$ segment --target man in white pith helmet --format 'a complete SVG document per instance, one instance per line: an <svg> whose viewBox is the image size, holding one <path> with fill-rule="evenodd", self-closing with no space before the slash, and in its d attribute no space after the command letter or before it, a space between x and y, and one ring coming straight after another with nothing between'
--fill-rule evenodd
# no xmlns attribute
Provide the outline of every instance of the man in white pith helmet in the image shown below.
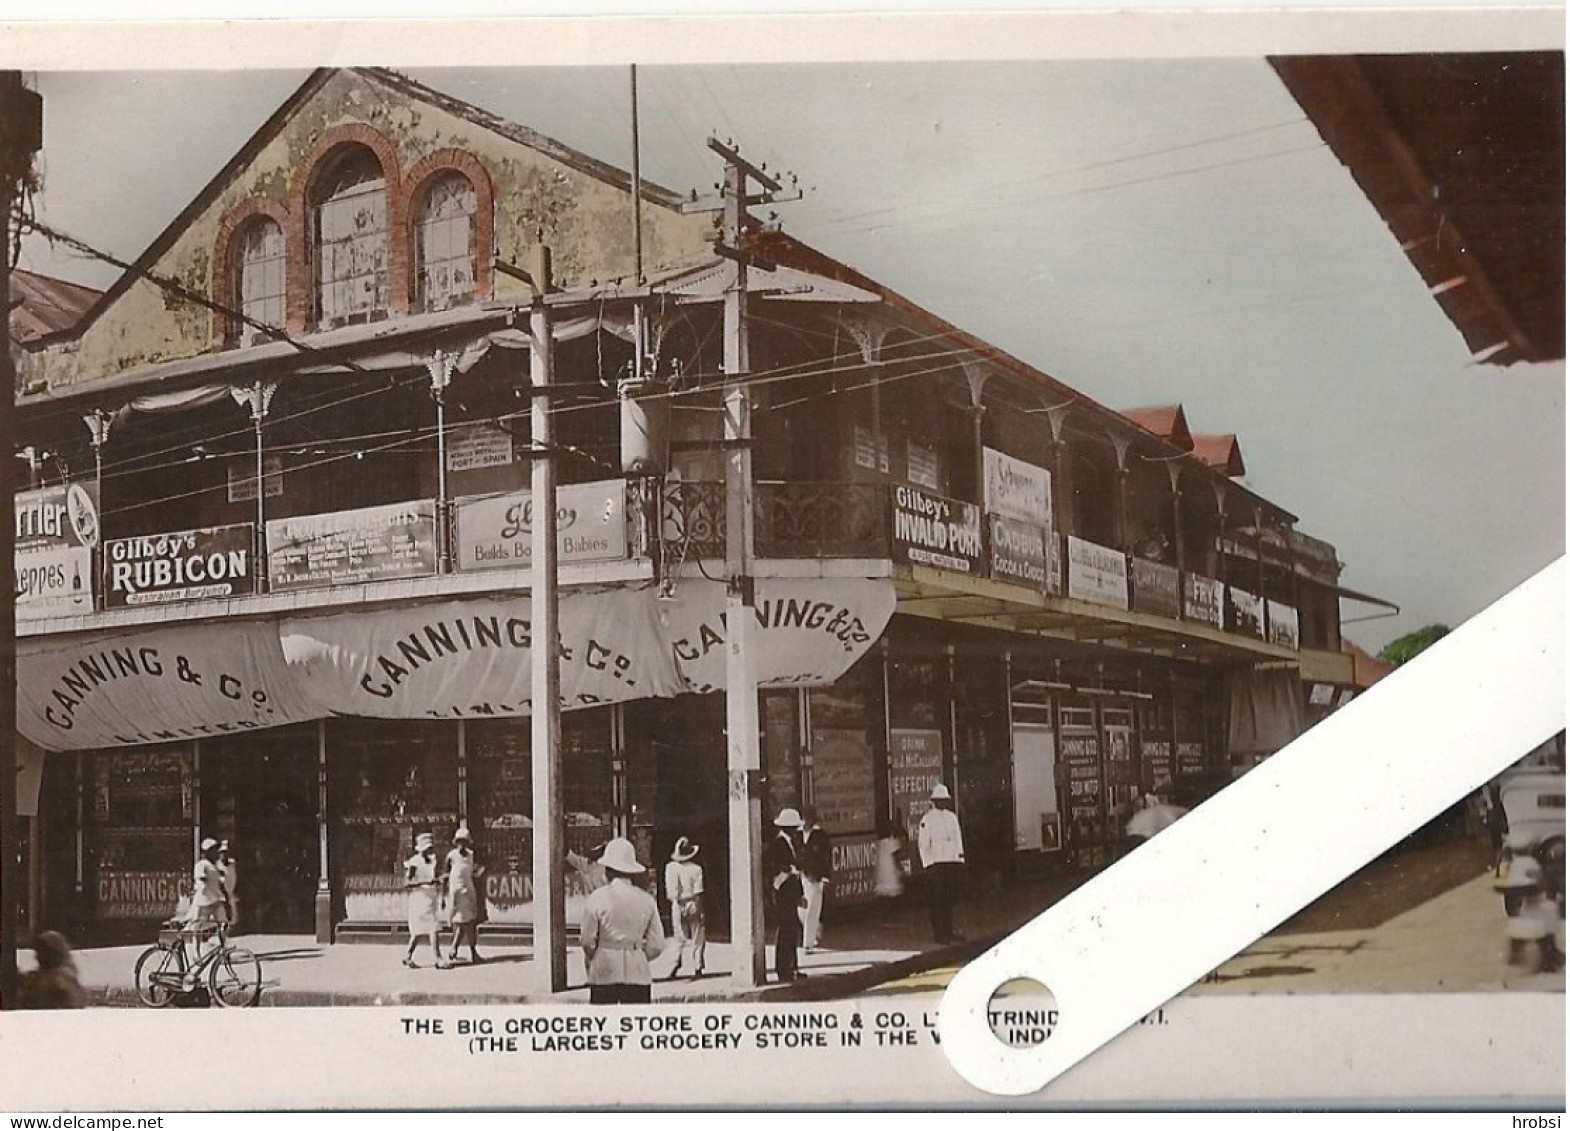
<svg viewBox="0 0 1570 1131"><path fill-rule="evenodd" d="M954 910L964 872L964 844L959 819L954 811L952 796L945 783L937 782L930 793L931 807L919 822L917 835L919 855L929 888L931 922L935 941L942 943L963 940L965 936L954 929Z"/></svg>

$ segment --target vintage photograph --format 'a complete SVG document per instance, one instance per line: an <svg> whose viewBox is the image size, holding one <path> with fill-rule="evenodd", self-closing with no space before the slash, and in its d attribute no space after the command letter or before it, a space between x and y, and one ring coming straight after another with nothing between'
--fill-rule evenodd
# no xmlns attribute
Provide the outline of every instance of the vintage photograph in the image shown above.
<svg viewBox="0 0 1570 1131"><path fill-rule="evenodd" d="M787 1050L858 1017L928 1014L955 971L1358 698L1564 552L1564 57L1557 41L1538 49L1000 61L301 67L13 70L0 73L14 414L15 810L4 860L8 1008L162 1012L207 1031L224 1008L421 1010L499 1007L533 1051L617 1052L615 1020L643 1005L753 1010L737 1045ZM1377 859L1192 988L1185 999L1408 994L1546 998L1563 1043L1565 742L1562 728ZM1050 1040L1051 1009L1026 997L999 1022L1001 1040ZM672 1020L664 1050L733 1047Z"/></svg>

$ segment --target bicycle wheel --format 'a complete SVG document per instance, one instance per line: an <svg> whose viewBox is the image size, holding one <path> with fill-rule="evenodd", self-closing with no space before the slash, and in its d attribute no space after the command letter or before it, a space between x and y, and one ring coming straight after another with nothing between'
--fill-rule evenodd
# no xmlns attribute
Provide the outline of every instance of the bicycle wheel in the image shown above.
<svg viewBox="0 0 1570 1131"><path fill-rule="evenodd" d="M254 953L242 947L228 947L213 959L208 982L213 1000L221 1007L247 1007L255 1005L259 999L262 987L261 963Z"/></svg>
<svg viewBox="0 0 1570 1131"><path fill-rule="evenodd" d="M170 1004L182 991L182 980L186 971L183 951L178 947L167 947L155 944L140 955L136 963L134 980L139 998L147 1006L161 1008Z"/></svg>

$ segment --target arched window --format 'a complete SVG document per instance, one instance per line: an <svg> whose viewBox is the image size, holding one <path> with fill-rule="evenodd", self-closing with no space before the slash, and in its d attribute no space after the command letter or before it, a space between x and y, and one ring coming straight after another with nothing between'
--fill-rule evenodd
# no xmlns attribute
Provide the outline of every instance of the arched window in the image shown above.
<svg viewBox="0 0 1570 1131"><path fill-rule="evenodd" d="M324 326L365 321L387 310L390 298L389 224L387 187L381 167L370 150L354 145L329 164L318 179L312 200L314 217L316 298L319 323Z"/></svg>
<svg viewBox="0 0 1570 1131"><path fill-rule="evenodd" d="M445 174L435 181L424 196L416 223L417 293L420 310L435 311L471 302L475 296L476 269L475 256L475 227L476 193L469 180L458 174Z"/></svg>
<svg viewBox="0 0 1570 1131"><path fill-rule="evenodd" d="M239 300L239 310L247 319L281 329L285 321L285 243L283 231L275 221L264 217L249 222L241 231L235 255L235 291ZM270 337L251 325L242 323L239 329L238 340L242 346L268 341Z"/></svg>

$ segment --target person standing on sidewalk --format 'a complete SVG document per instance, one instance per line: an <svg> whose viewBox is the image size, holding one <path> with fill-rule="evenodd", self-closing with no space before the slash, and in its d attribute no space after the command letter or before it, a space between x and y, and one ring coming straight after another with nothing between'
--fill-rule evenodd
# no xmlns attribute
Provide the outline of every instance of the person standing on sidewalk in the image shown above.
<svg viewBox="0 0 1570 1131"><path fill-rule="evenodd" d="M801 939L802 924L800 910L803 894L802 876L799 869L796 836L803 822L795 808L785 808L775 819L777 834L765 850L765 873L772 901L776 924L776 941L775 964L776 976L781 983L789 983L804 977L798 966L798 951Z"/></svg>
<svg viewBox="0 0 1570 1131"><path fill-rule="evenodd" d="M935 942L946 943L966 938L954 928L954 911L964 870L964 851L961 827L947 786L941 782L933 786L930 796L931 807L918 824L918 850L929 889L931 921Z"/></svg>
<svg viewBox="0 0 1570 1131"><path fill-rule="evenodd" d="M813 808L808 808L805 813L801 852L801 868L805 901L803 913L803 945L806 953L813 953L820 947L822 918L826 887L832 877L832 846L829 834L820 826L818 812Z"/></svg>
<svg viewBox="0 0 1570 1131"><path fill-rule="evenodd" d="M428 940L438 969L446 969L450 965L441 955L439 915L441 887L433 834L426 832L417 835L414 846L415 852L405 862L405 888L408 894L407 910L409 941L403 965L409 968L417 968L414 956L420 940L424 938Z"/></svg>
<svg viewBox="0 0 1570 1131"><path fill-rule="evenodd" d="M607 844L600 860L611 880L588 895L582 909L580 941L587 967L591 1004L642 1004L651 1001L652 973L650 963L664 952L666 942L655 897L634 884L631 878L647 871L637 860L634 846L627 839L617 837Z"/></svg>
<svg viewBox="0 0 1570 1131"><path fill-rule="evenodd" d="M234 934L240 919L240 904L237 885L238 877L237 865L228 839L224 839L219 842L218 855L218 865L229 901L228 921L231 935Z"/></svg>
<svg viewBox="0 0 1570 1131"><path fill-rule="evenodd" d="M483 960L477 949L480 908L478 880L484 871L477 866L471 834L466 822L461 820L454 834L454 847L447 855L447 895L450 920L454 931L448 958L449 963L457 960L459 947L467 941L471 964L481 964Z"/></svg>
<svg viewBox="0 0 1570 1131"><path fill-rule="evenodd" d="M664 873L666 895L671 907L672 929L678 944L677 960L669 976L673 979L679 975L690 954L692 977L701 977L704 972L706 940L706 915L703 901L704 891L704 875L702 866L695 861L700 848L685 836L678 838Z"/></svg>

